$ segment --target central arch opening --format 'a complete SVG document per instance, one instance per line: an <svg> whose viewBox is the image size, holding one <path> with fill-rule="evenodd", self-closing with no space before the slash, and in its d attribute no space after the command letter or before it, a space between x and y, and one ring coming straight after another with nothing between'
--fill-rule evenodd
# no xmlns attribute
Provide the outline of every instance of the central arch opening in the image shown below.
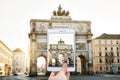
<svg viewBox="0 0 120 80"><path fill-rule="evenodd" d="M81 55L77 57L77 72L81 72L79 73L84 74L86 73L86 61L84 56L82 55Z"/></svg>
<svg viewBox="0 0 120 80"><path fill-rule="evenodd" d="M63 53L61 53L61 55L60 53L58 57L59 61L59 66L63 66L62 65L65 61L65 59Z"/></svg>
<svg viewBox="0 0 120 80"><path fill-rule="evenodd" d="M37 58L37 75L45 75L46 71L46 58L43 56L41 56Z"/></svg>

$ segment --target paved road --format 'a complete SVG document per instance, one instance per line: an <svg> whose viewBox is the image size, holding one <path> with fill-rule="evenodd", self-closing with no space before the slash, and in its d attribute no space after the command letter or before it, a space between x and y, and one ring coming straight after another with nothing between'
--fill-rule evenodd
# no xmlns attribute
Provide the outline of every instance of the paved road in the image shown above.
<svg viewBox="0 0 120 80"><path fill-rule="evenodd" d="M72 75L70 78L70 80L120 80L120 75L109 75L105 74L107 75L82 75L84 76L80 75ZM9 76L7 77L0 77L0 80L46 80L49 78L47 76L43 77L32 77L18 76Z"/></svg>
<svg viewBox="0 0 120 80"><path fill-rule="evenodd" d="M0 80L31 80L29 78L21 76L9 76L5 77L0 77Z"/></svg>
<svg viewBox="0 0 120 80"><path fill-rule="evenodd" d="M120 80L120 79L119 75L118 77L109 76L97 75L89 76L91 75L85 76L87 75L83 76L72 76L70 80Z"/></svg>

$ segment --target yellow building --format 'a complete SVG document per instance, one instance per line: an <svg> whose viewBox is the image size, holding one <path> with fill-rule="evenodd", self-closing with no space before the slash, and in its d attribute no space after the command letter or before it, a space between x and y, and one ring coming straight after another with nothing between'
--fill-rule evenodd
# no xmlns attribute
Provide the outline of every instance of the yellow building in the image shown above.
<svg viewBox="0 0 120 80"><path fill-rule="evenodd" d="M92 45L93 43L93 69L94 73L118 73L120 68L120 33L119 35L117 34L104 34L106 33L103 34L98 37L94 39L93 40Z"/></svg>
<svg viewBox="0 0 120 80"><path fill-rule="evenodd" d="M11 50L0 40L0 76L7 75L11 75L12 73L12 60L13 54Z"/></svg>

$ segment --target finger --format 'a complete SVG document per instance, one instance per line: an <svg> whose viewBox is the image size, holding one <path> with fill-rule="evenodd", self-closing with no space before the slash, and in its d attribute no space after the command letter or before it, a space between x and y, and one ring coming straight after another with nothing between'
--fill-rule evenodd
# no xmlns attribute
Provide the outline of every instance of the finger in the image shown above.
<svg viewBox="0 0 120 80"><path fill-rule="evenodd" d="M66 63L63 63L60 73L61 72L65 74L67 71L68 66L67 65Z"/></svg>
<svg viewBox="0 0 120 80"><path fill-rule="evenodd" d="M66 72L66 74L67 80L69 80L70 76L70 72Z"/></svg>
<svg viewBox="0 0 120 80"><path fill-rule="evenodd" d="M55 72L53 72L50 74L50 78L51 77L55 76Z"/></svg>
<svg viewBox="0 0 120 80"><path fill-rule="evenodd" d="M49 76L48 80L51 80L53 78L54 74L54 72L51 72L50 76Z"/></svg>
<svg viewBox="0 0 120 80"><path fill-rule="evenodd" d="M54 72L55 77L58 73L59 72Z"/></svg>

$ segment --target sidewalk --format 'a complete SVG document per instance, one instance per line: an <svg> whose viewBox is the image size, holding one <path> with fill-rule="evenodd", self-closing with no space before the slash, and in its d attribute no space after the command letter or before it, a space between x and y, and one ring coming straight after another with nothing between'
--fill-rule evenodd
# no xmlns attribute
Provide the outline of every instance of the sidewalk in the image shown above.
<svg viewBox="0 0 120 80"><path fill-rule="evenodd" d="M98 76L109 77L120 77L120 74L94 74Z"/></svg>

